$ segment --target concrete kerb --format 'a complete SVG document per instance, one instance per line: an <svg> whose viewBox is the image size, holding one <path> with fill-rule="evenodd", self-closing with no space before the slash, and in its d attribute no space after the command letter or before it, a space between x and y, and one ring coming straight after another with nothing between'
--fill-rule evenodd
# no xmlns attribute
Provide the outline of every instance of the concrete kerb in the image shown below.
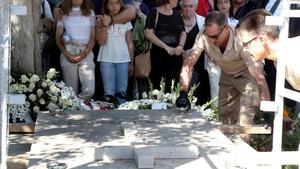
<svg viewBox="0 0 300 169"><path fill-rule="evenodd" d="M199 151L198 147L194 145L180 146L169 146L149 145L145 145L137 144L132 146L109 146L105 147L97 148L88 147L83 149L83 157L84 161L94 161L99 160L108 161L126 159L133 159L138 167L139 168L153 168L154 163L154 159L197 159L199 156Z"/></svg>

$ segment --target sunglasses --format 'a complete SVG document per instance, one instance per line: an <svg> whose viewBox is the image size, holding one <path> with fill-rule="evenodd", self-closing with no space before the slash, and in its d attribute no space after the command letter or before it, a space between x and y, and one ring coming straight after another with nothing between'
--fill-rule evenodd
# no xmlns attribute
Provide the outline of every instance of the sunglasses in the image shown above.
<svg viewBox="0 0 300 169"><path fill-rule="evenodd" d="M204 30L203 34L209 37L210 38L214 39L218 39L218 38L223 31L225 27L226 26L223 26L219 33L218 33L215 35L207 35Z"/></svg>
<svg viewBox="0 0 300 169"><path fill-rule="evenodd" d="M250 40L246 42L242 42L243 47L247 47L251 42L257 39L257 37L255 37Z"/></svg>

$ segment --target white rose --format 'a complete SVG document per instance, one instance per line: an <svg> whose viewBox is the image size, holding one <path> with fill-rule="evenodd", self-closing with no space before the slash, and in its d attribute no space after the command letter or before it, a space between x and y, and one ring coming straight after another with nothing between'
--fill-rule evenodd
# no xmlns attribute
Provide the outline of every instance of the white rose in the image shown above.
<svg viewBox="0 0 300 169"><path fill-rule="evenodd" d="M50 68L49 71L49 73L54 74L56 73L56 69L54 68Z"/></svg>
<svg viewBox="0 0 300 169"><path fill-rule="evenodd" d="M51 96L51 100L54 102L57 102L58 98L55 96Z"/></svg>
<svg viewBox="0 0 300 169"><path fill-rule="evenodd" d="M39 102L41 105L45 105L45 100L44 99L40 99Z"/></svg>
<svg viewBox="0 0 300 169"><path fill-rule="evenodd" d="M31 76L33 77L30 78L30 82L36 82L40 80L39 76L35 74Z"/></svg>
<svg viewBox="0 0 300 169"><path fill-rule="evenodd" d="M31 81L28 88L34 89L35 88L35 84L32 82Z"/></svg>
<svg viewBox="0 0 300 169"><path fill-rule="evenodd" d="M26 75L21 75L21 82L23 83L25 83L30 80L28 78Z"/></svg>
<svg viewBox="0 0 300 169"><path fill-rule="evenodd" d="M33 101L33 103L36 99L36 95L34 94L30 94L29 96L29 100Z"/></svg>
<svg viewBox="0 0 300 169"><path fill-rule="evenodd" d="M52 79L53 78L52 74L48 74L48 72L46 76L48 80L49 79Z"/></svg>
<svg viewBox="0 0 300 169"><path fill-rule="evenodd" d="M51 84L53 82L49 79L44 80L49 84Z"/></svg>
<svg viewBox="0 0 300 169"><path fill-rule="evenodd" d="M46 82L43 81L41 85L43 88L47 87L48 86Z"/></svg>
<svg viewBox="0 0 300 169"><path fill-rule="evenodd" d="M168 93L164 96L170 101L172 101L173 97L173 95L169 93Z"/></svg>
<svg viewBox="0 0 300 169"><path fill-rule="evenodd" d="M48 107L49 111L53 111L57 109L57 105L51 102L50 102L47 107Z"/></svg>
<svg viewBox="0 0 300 169"><path fill-rule="evenodd" d="M34 112L37 113L41 110L40 109L38 106L34 106L33 109Z"/></svg>
<svg viewBox="0 0 300 169"><path fill-rule="evenodd" d="M58 93L59 91L59 90L56 86L52 85L51 84L50 88L49 88L51 93Z"/></svg>
<svg viewBox="0 0 300 169"><path fill-rule="evenodd" d="M19 86L19 93L24 93L28 91L28 87L27 89L26 85L22 84Z"/></svg>
<svg viewBox="0 0 300 169"><path fill-rule="evenodd" d="M148 96L146 92L143 92L142 95L143 100L144 99L148 98Z"/></svg>
<svg viewBox="0 0 300 169"><path fill-rule="evenodd" d="M46 77L48 78L46 79L53 79L54 78L56 74L56 70L53 68L51 68L47 73Z"/></svg>
<svg viewBox="0 0 300 169"><path fill-rule="evenodd" d="M43 90L39 89L37 91L38 98L39 97L42 95L43 95Z"/></svg>
<svg viewBox="0 0 300 169"><path fill-rule="evenodd" d="M19 85L17 84L14 84L10 85L10 92L15 93L18 91L19 87Z"/></svg>
<svg viewBox="0 0 300 169"><path fill-rule="evenodd" d="M25 90L29 92L33 92L33 89L31 88L25 88L24 93L25 91Z"/></svg>
<svg viewBox="0 0 300 169"><path fill-rule="evenodd" d="M152 91L152 95L156 96L157 95L160 93L159 90L156 89Z"/></svg>

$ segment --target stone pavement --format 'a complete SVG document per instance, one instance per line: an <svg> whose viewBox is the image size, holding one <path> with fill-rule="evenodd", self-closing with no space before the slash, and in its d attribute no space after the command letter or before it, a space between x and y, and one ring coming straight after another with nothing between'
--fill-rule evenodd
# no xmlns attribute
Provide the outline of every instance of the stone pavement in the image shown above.
<svg viewBox="0 0 300 169"><path fill-rule="evenodd" d="M166 169L192 169L196 168L213 169L221 169L243 167L249 165L245 159L238 153L240 148L234 144L224 135L220 131L216 129L197 112L193 111L186 113L179 112L175 110L155 110L121 111L112 110L108 111L89 111L83 112L75 111L61 112L57 114L45 113L40 113L36 124L34 140L31 149L29 159L29 169L41 169L46 168L46 164L51 161L57 161L67 163L68 168L81 169L91 169L95 168L106 169L130 169L143 168ZM247 146L246 151L255 151Z"/></svg>

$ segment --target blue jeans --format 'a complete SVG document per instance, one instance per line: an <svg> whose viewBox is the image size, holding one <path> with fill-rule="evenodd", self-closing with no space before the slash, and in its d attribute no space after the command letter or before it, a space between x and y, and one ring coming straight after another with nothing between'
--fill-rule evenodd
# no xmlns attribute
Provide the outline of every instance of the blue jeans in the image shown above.
<svg viewBox="0 0 300 169"><path fill-rule="evenodd" d="M128 83L128 72L129 62L121 63L120 63L100 62L100 70L101 72L104 89L104 92L105 96L115 96L116 93L123 94L121 95L126 96L127 87ZM126 100L127 99L117 98L120 104L125 102Z"/></svg>

